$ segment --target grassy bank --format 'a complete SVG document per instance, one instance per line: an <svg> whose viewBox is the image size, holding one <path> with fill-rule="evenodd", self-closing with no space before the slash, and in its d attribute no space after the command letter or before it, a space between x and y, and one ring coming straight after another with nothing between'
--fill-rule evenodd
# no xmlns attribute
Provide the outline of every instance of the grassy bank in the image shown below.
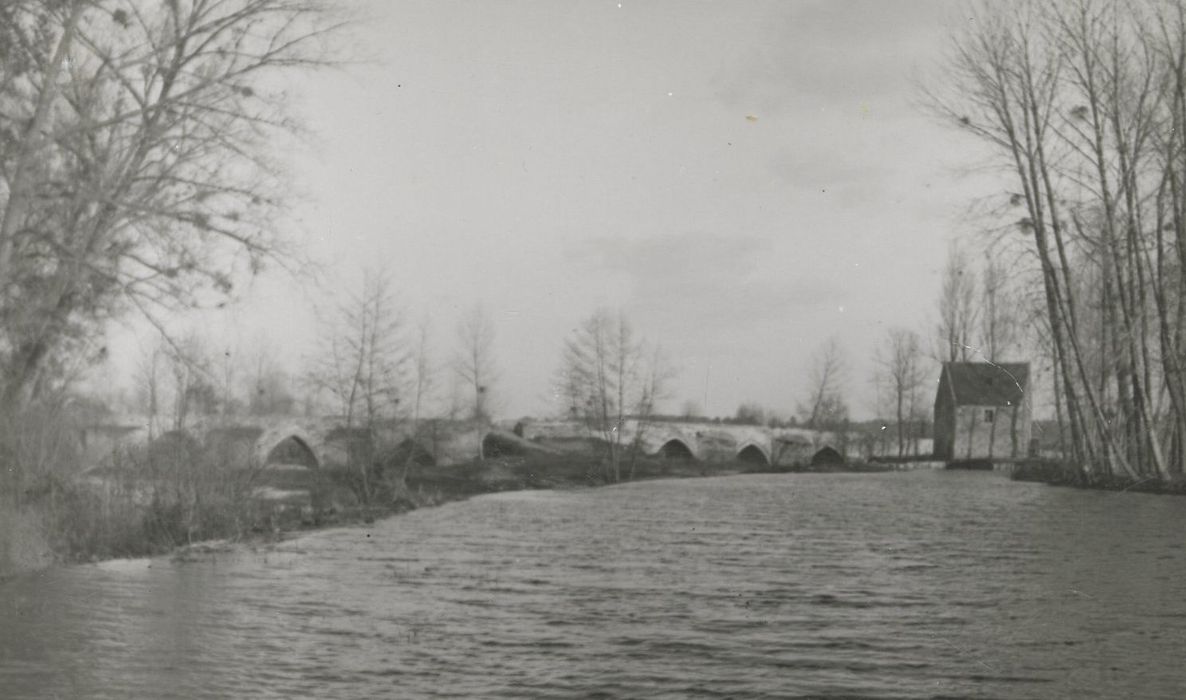
<svg viewBox="0 0 1186 700"><path fill-rule="evenodd" d="M450 466L389 464L374 466L366 472L344 468L280 470L236 468L229 460L188 445L174 445L167 452L126 454L121 463L79 479L65 480L51 479L25 490L22 504L0 501L0 578L58 563L90 562L104 559L155 556L207 541L271 541L302 530L364 522L487 493L516 490L588 488L609 484L603 463L596 455L527 453ZM640 457L622 465L623 480L678 479L751 473L824 472L846 471L869 472L893 470L885 465L867 464L829 465L816 468L772 468L737 462L680 461ZM260 489L282 494L308 494L297 498L259 498Z"/></svg>
<svg viewBox="0 0 1186 700"><path fill-rule="evenodd" d="M283 528L283 518L293 518L282 505L254 498L260 471L240 467L230 457L215 450L204 450L191 443L180 442L125 452L105 468L67 477L62 471L39 470L25 473L22 479L7 482L0 498L0 578L56 563L87 562L113 558L151 556L168 552L178 547L202 541L266 536Z"/></svg>
<svg viewBox="0 0 1186 700"><path fill-rule="evenodd" d="M577 454L561 456L529 454L450 466L392 465L374 467L366 472L344 468L286 471L242 468L192 445L173 445L166 451L128 453L116 464L76 479L41 478L22 485L19 499L0 499L0 579L54 564L161 555L198 543L212 541L268 541L303 530L362 522L487 493L512 490L577 488L605 485L603 465L595 457ZM742 473L746 465L638 459L633 464L633 479L682 478ZM300 499L259 499L260 488L308 495Z"/></svg>
<svg viewBox="0 0 1186 700"><path fill-rule="evenodd" d="M1186 479L1166 480L1153 476L1137 478L1118 475L1090 474L1075 466L1061 462L1049 460L1029 460L1016 464L1010 478L1020 481L1036 482L1059 486L1067 486L1076 488L1175 495L1186 495Z"/></svg>

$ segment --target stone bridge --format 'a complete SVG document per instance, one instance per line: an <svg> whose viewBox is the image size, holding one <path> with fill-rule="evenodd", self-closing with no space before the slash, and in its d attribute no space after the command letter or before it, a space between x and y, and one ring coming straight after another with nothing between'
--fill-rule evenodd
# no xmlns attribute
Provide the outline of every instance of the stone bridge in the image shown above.
<svg viewBox="0 0 1186 700"><path fill-rule="evenodd" d="M831 434L801 429L783 429L689 421L642 422L629 419L622 427L622 444L640 444L644 453L668 458L719 461L739 460L767 466L834 462L844 459L843 446ZM183 439L224 451L228 458L247 464L290 463L314 468L345 464L350 442L365 440L359 431L348 431L342 417L240 416L229 418L205 417L194 420L182 431L151 431L157 441ZM582 422L525 420L512 424L481 425L471 421L427 420L414 432L409 421L384 423L377 432L377 444L370 446L379 451L412 457L423 464L448 465L466 462L477 456L480 444L487 456L536 450L558 454L588 448L600 437ZM144 417L131 417L87 425L80 430L80 444L89 463L98 465L120 448L149 443L149 420Z"/></svg>
<svg viewBox="0 0 1186 700"><path fill-rule="evenodd" d="M79 429L79 443L87 463L94 466L109 460L115 452L126 448L181 441L219 450L229 459L245 464L290 463L316 468L345 464L351 444L367 444L368 448L395 453L409 449L421 463L452 464L468 461L478 454L478 445L488 440L504 444L522 441L510 432L486 424L481 431L475 422L432 420L422 421L419 430L414 431L409 421L394 421L378 426L376 445L359 429L348 430L341 416L310 417L270 416L200 417L188 422L184 430L150 429L150 420L143 416L125 416L85 425Z"/></svg>
<svg viewBox="0 0 1186 700"><path fill-rule="evenodd" d="M623 444L640 444L644 453L665 458L711 461L742 461L767 466L785 466L840 462L845 459L844 442L831 433L802 429L774 429L758 426L712 423L704 421L642 421L631 419L624 422L621 431ZM537 422L524 421L515 426L514 432L530 442L553 447L602 439L599 432L580 422L572 421Z"/></svg>

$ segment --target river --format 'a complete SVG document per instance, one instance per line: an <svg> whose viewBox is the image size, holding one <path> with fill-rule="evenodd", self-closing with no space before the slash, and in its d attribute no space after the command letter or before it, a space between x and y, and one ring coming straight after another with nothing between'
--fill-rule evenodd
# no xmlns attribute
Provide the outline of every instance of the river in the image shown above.
<svg viewBox="0 0 1186 700"><path fill-rule="evenodd" d="M643 482L600 489L503 493L414 512L365 526L320 531L268 547L240 548L187 561L163 558L59 568L0 584L0 698L363 698L367 697L720 698L773 697L1186 698L1186 498L1085 491L1014 482L994 473L922 471L884 474L750 476Z"/></svg>

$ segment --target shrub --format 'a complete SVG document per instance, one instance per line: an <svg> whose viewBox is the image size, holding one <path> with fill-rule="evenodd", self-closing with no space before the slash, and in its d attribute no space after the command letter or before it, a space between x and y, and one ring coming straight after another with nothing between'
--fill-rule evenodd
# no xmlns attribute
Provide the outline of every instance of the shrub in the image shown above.
<svg viewBox="0 0 1186 700"><path fill-rule="evenodd" d="M38 513L29 509L17 510L0 502L0 579L19 573L42 568L52 562L52 554L49 543L46 538L44 522Z"/></svg>
<svg viewBox="0 0 1186 700"><path fill-rule="evenodd" d="M82 476L63 478L52 472L27 481L25 507L40 514L50 549L59 561L80 561L159 554L178 546L202 540L242 537L250 532L274 530L277 516L276 507L251 496L260 470L225 460L216 450L206 450L191 441L170 439L117 454L113 464Z"/></svg>

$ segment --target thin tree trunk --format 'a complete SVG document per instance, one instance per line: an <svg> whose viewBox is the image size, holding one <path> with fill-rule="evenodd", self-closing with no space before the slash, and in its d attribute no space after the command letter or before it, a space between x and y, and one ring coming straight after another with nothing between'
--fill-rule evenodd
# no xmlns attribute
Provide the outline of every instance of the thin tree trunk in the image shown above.
<svg viewBox="0 0 1186 700"><path fill-rule="evenodd" d="M33 193L32 181L34 164L38 156L54 99L59 75L65 62L85 4L82 0L73 0L71 7L47 71L42 81L42 86L34 111L24 135L17 142L21 144L9 184L9 194L0 225L0 293L7 294L7 286L11 281L11 262L17 228L23 219Z"/></svg>

